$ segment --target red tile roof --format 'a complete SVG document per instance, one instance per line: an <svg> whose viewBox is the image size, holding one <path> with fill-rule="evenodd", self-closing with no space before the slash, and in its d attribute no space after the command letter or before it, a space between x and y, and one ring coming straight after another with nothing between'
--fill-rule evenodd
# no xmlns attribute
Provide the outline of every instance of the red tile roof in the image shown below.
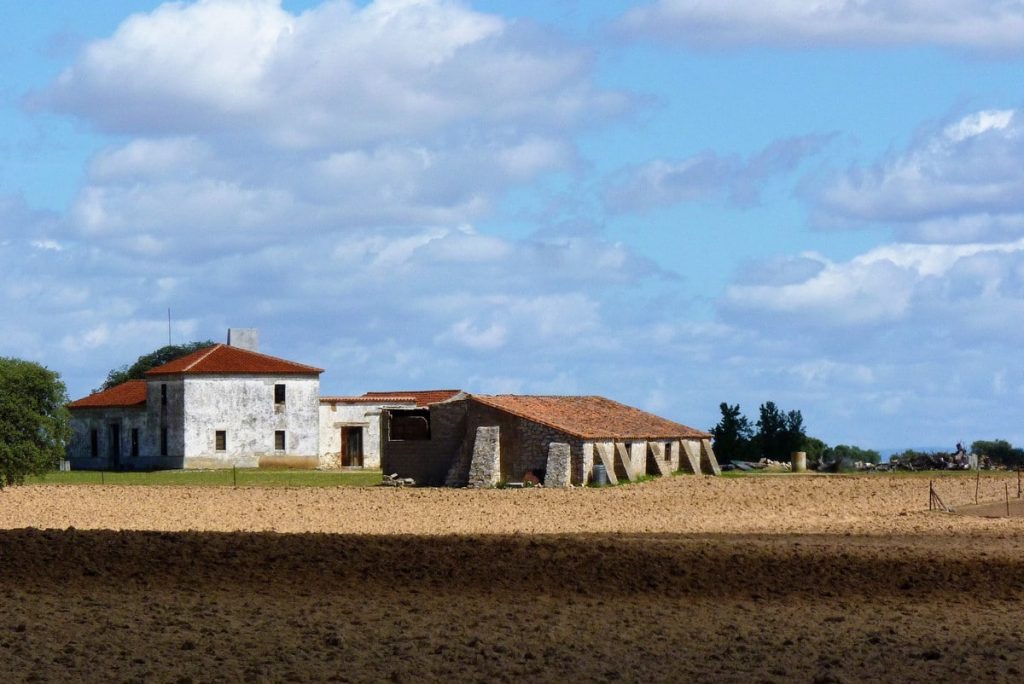
<svg viewBox="0 0 1024 684"><path fill-rule="evenodd" d="M368 399L375 400L382 400L411 399L415 400L417 406L425 406L446 401L462 393L461 390L448 389L448 390L399 391L385 392L368 392L361 396Z"/></svg>
<svg viewBox="0 0 1024 684"><path fill-rule="evenodd" d="M323 373L323 369L312 367L271 356L223 344L216 344L147 371L146 375L211 374L266 374L275 375L298 374L306 375Z"/></svg>
<svg viewBox="0 0 1024 684"><path fill-rule="evenodd" d="M581 439L594 440L710 438L710 434L599 396L472 395L472 399L484 404L549 427Z"/></svg>
<svg viewBox="0 0 1024 684"><path fill-rule="evenodd" d="M416 399L408 396L389 396L375 395L373 396L320 396L320 403L325 404L403 404L416 405Z"/></svg>
<svg viewBox="0 0 1024 684"><path fill-rule="evenodd" d="M136 406L145 404L147 397L147 382L143 380L130 380L106 390L100 391L68 404L68 408L95 408Z"/></svg>

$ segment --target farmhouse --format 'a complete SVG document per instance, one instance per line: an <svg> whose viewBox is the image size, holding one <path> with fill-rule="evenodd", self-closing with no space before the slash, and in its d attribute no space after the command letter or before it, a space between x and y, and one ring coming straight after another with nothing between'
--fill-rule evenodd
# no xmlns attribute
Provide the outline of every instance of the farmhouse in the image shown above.
<svg viewBox="0 0 1024 684"><path fill-rule="evenodd" d="M719 473L709 434L599 396L472 395L459 390L369 392L359 396L320 396L321 369L259 353L256 330L230 329L227 344L216 344L148 371L145 380L133 380L70 403L73 435L67 454L73 469L154 469L247 467L378 468L425 485L490 486L503 482L539 481L549 485L586 484L599 475L613 481L678 471Z"/></svg>
<svg viewBox="0 0 1024 684"><path fill-rule="evenodd" d="M458 486L490 486L503 482L522 481L530 475L549 485L586 484L594 478L596 464L602 466L612 483L619 478L634 480L646 474L667 474L682 469L692 472L720 473L710 442L710 434L598 396L577 396L469 395L461 394L424 406L382 408L383 444L382 465L385 472L412 478L423 484Z"/></svg>
<svg viewBox="0 0 1024 684"><path fill-rule="evenodd" d="M235 329L229 332L229 344L217 344L148 371L145 380L133 380L68 404L73 434L67 453L73 469L140 469L284 466L313 468L319 466L319 378L321 369L258 353L255 331Z"/></svg>

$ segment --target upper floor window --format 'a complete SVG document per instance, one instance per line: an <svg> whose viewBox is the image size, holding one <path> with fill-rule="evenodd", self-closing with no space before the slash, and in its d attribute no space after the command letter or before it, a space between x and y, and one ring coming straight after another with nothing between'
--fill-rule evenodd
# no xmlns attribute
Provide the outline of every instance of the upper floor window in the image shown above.
<svg viewBox="0 0 1024 684"><path fill-rule="evenodd" d="M285 404L286 400L286 388L285 384L275 384L274 389L274 398L275 404Z"/></svg>

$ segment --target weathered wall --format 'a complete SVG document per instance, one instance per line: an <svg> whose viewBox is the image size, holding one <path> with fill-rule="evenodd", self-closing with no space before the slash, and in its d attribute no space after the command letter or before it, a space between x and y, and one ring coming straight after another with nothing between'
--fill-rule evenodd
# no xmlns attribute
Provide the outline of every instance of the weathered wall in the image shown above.
<svg viewBox="0 0 1024 684"><path fill-rule="evenodd" d="M463 399L436 404L429 406L431 436L430 440L390 440L390 410L384 409L381 422L382 438L381 466L385 475L395 473L402 477L411 477L420 485L439 486L445 484L446 475L452 463L459 458L467 433L466 421L467 401Z"/></svg>
<svg viewBox="0 0 1024 684"><path fill-rule="evenodd" d="M183 383L185 412L183 421L184 463L186 468L257 467L266 459L264 465L306 467L317 467L319 451L319 379L315 376L250 376L204 375L185 377ZM286 384L286 402L282 405L274 403L274 384ZM286 434L285 450L276 450L274 439L276 430L284 430ZM215 449L215 433L220 430L226 432L226 450Z"/></svg>
<svg viewBox="0 0 1024 684"><path fill-rule="evenodd" d="M161 464L155 462L154 453L143 448L147 435L147 418L145 407L113 407L109 408L84 408L72 410L70 423L72 435L66 454L73 470L107 470L116 468L111 459L112 436L111 424L120 425L120 455L118 467L125 469L147 469L156 467ZM131 457L131 429L139 429L139 457ZM91 432L94 428L97 432L97 457L91 457Z"/></svg>
<svg viewBox="0 0 1024 684"><path fill-rule="evenodd" d="M379 468L381 464L381 404L340 404L322 403L319 407L319 463L321 468L340 468L342 464L341 453L341 428L345 426L358 426L364 428L363 442L364 468Z"/></svg>

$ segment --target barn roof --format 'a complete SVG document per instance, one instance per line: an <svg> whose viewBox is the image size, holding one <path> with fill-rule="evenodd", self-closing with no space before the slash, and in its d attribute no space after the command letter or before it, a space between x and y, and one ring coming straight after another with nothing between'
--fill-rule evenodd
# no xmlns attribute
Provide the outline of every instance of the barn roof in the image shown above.
<svg viewBox="0 0 1024 684"><path fill-rule="evenodd" d="M324 370L283 359L223 344L216 344L147 371L145 375L210 374L244 374L301 375L320 374Z"/></svg>
<svg viewBox="0 0 1024 684"><path fill-rule="evenodd" d="M656 415L598 396L479 395L472 395L472 399L484 404L549 427L581 439L594 440L709 438L710 434L660 417Z"/></svg>
<svg viewBox="0 0 1024 684"><path fill-rule="evenodd" d="M68 404L68 408L92 408L127 407L145 404L147 396L147 382L143 380L130 380L105 390L97 392Z"/></svg>
<svg viewBox="0 0 1024 684"><path fill-rule="evenodd" d="M461 390L418 390L411 391L368 392L358 396L322 396L319 402L329 404L402 404L422 407L448 400L463 393Z"/></svg>

